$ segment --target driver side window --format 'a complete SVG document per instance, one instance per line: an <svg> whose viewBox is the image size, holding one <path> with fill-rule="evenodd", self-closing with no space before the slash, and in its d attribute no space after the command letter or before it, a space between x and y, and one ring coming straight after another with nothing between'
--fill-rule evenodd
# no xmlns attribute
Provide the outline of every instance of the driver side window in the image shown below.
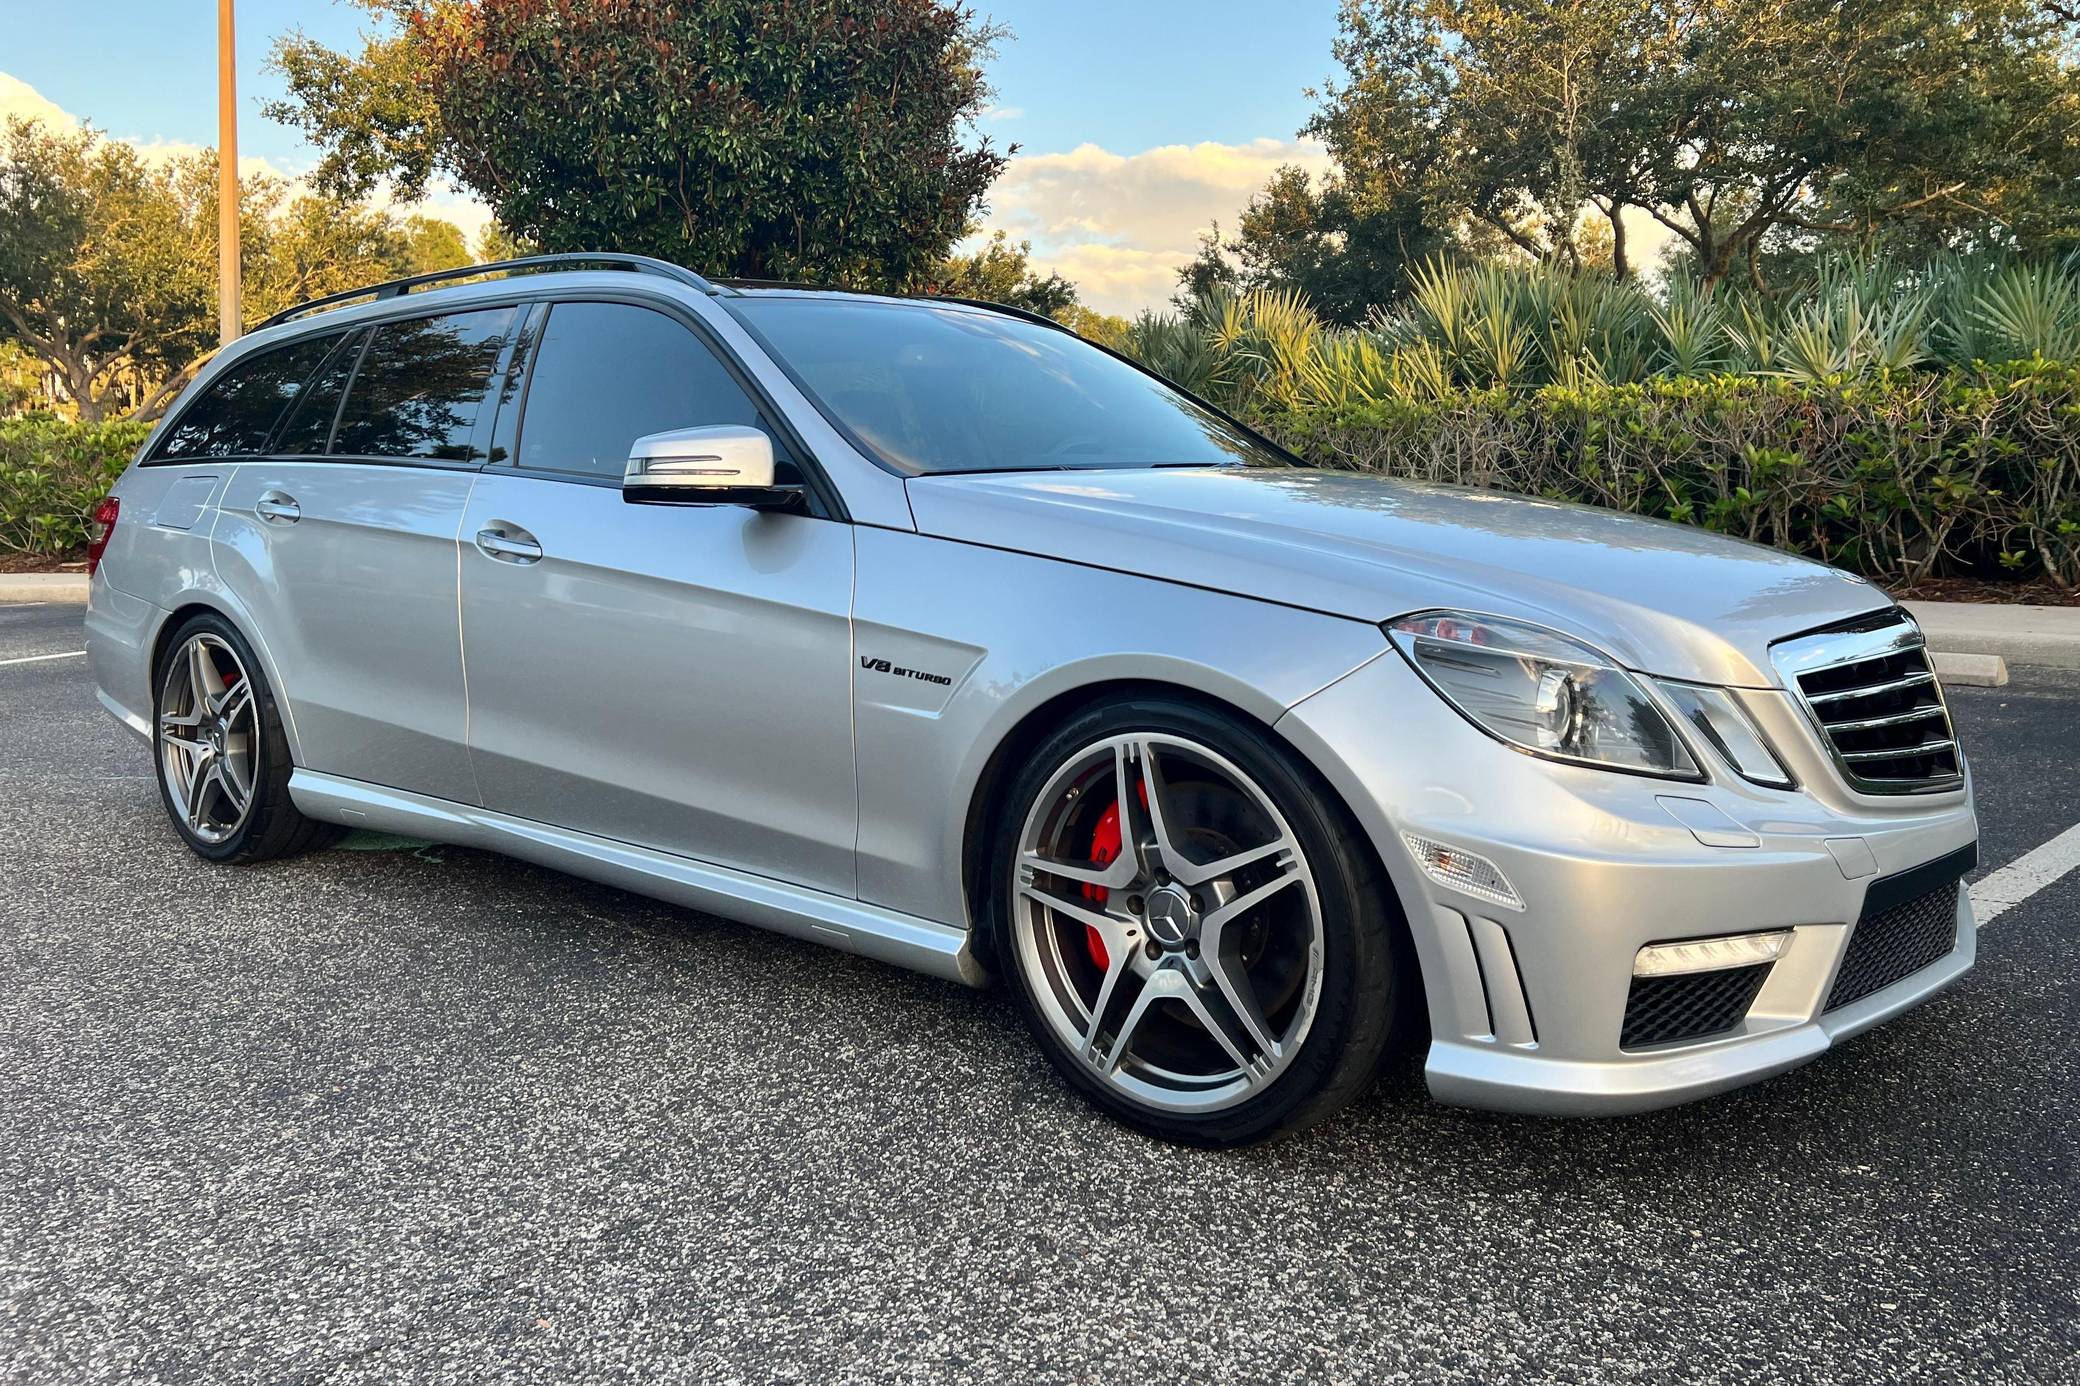
<svg viewBox="0 0 2080 1386"><path fill-rule="evenodd" d="M664 313L635 305L594 302L557 302L550 308L526 390L515 461L521 471L617 480L623 475L631 444L641 436L679 428L727 424L750 425L772 431L753 400L718 359L686 326ZM777 436L774 449L781 472L791 470Z"/></svg>

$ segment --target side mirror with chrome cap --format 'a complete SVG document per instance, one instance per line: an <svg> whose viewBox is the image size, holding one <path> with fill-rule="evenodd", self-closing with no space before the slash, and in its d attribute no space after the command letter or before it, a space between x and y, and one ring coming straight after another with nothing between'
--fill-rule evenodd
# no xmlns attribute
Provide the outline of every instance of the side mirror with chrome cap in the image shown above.
<svg viewBox="0 0 2080 1386"><path fill-rule="evenodd" d="M802 486L778 482L772 440L762 429L737 424L679 429L642 436L631 445L622 485L623 499L630 503L684 505L739 505L759 509L793 509L803 502Z"/></svg>

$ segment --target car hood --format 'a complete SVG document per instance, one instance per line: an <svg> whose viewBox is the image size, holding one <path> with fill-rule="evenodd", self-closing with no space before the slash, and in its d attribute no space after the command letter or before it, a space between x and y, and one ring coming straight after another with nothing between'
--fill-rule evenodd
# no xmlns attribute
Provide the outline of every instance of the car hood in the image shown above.
<svg viewBox="0 0 2080 1386"><path fill-rule="evenodd" d="M1775 640L1892 605L1887 597L1859 578L1802 558L1683 525L1603 509L1473 489L1309 469L1168 468L1141 470L971 474L913 478L908 487L915 521L922 533L1158 578L1373 622L1436 606L1528 619L1587 640L1635 671L1734 686L1776 686L1767 646Z"/></svg>

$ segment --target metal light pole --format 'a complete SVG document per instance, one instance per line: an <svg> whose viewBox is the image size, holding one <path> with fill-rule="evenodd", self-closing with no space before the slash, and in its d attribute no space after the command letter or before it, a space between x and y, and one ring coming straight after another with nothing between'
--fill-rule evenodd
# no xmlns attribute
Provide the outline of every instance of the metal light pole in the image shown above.
<svg viewBox="0 0 2080 1386"><path fill-rule="evenodd" d="M240 286L240 232L235 75L233 0L218 0L219 37L218 248L220 343L228 345L241 334Z"/></svg>

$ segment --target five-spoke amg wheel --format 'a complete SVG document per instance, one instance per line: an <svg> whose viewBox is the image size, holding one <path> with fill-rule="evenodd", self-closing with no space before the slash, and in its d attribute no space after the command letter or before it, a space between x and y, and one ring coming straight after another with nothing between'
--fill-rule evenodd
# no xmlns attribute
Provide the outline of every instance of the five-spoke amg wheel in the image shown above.
<svg viewBox="0 0 2080 1386"><path fill-rule="evenodd" d="M191 835L205 843L220 844L240 828L252 806L259 749L253 686L244 664L223 637L206 630L190 635L166 670L160 693L158 718L161 773L171 807Z"/></svg>
<svg viewBox="0 0 2080 1386"><path fill-rule="evenodd" d="M154 738L157 776L167 814L192 849L213 861L245 862L282 856L317 844L335 830L303 818L289 800L290 756L273 696L245 640L226 622L211 614L191 618L163 645L155 679Z"/></svg>
<svg viewBox="0 0 2080 1386"><path fill-rule="evenodd" d="M1116 704L1081 715L1041 747L1014 793L999 844L1003 871L999 948L1033 1026L1059 1068L1114 1112L1155 1134L1211 1144L1237 1143L1296 1128L1334 1110L1371 1079L1394 1019L1394 933L1374 861L1324 787L1260 729L1192 704L1148 700Z"/></svg>

